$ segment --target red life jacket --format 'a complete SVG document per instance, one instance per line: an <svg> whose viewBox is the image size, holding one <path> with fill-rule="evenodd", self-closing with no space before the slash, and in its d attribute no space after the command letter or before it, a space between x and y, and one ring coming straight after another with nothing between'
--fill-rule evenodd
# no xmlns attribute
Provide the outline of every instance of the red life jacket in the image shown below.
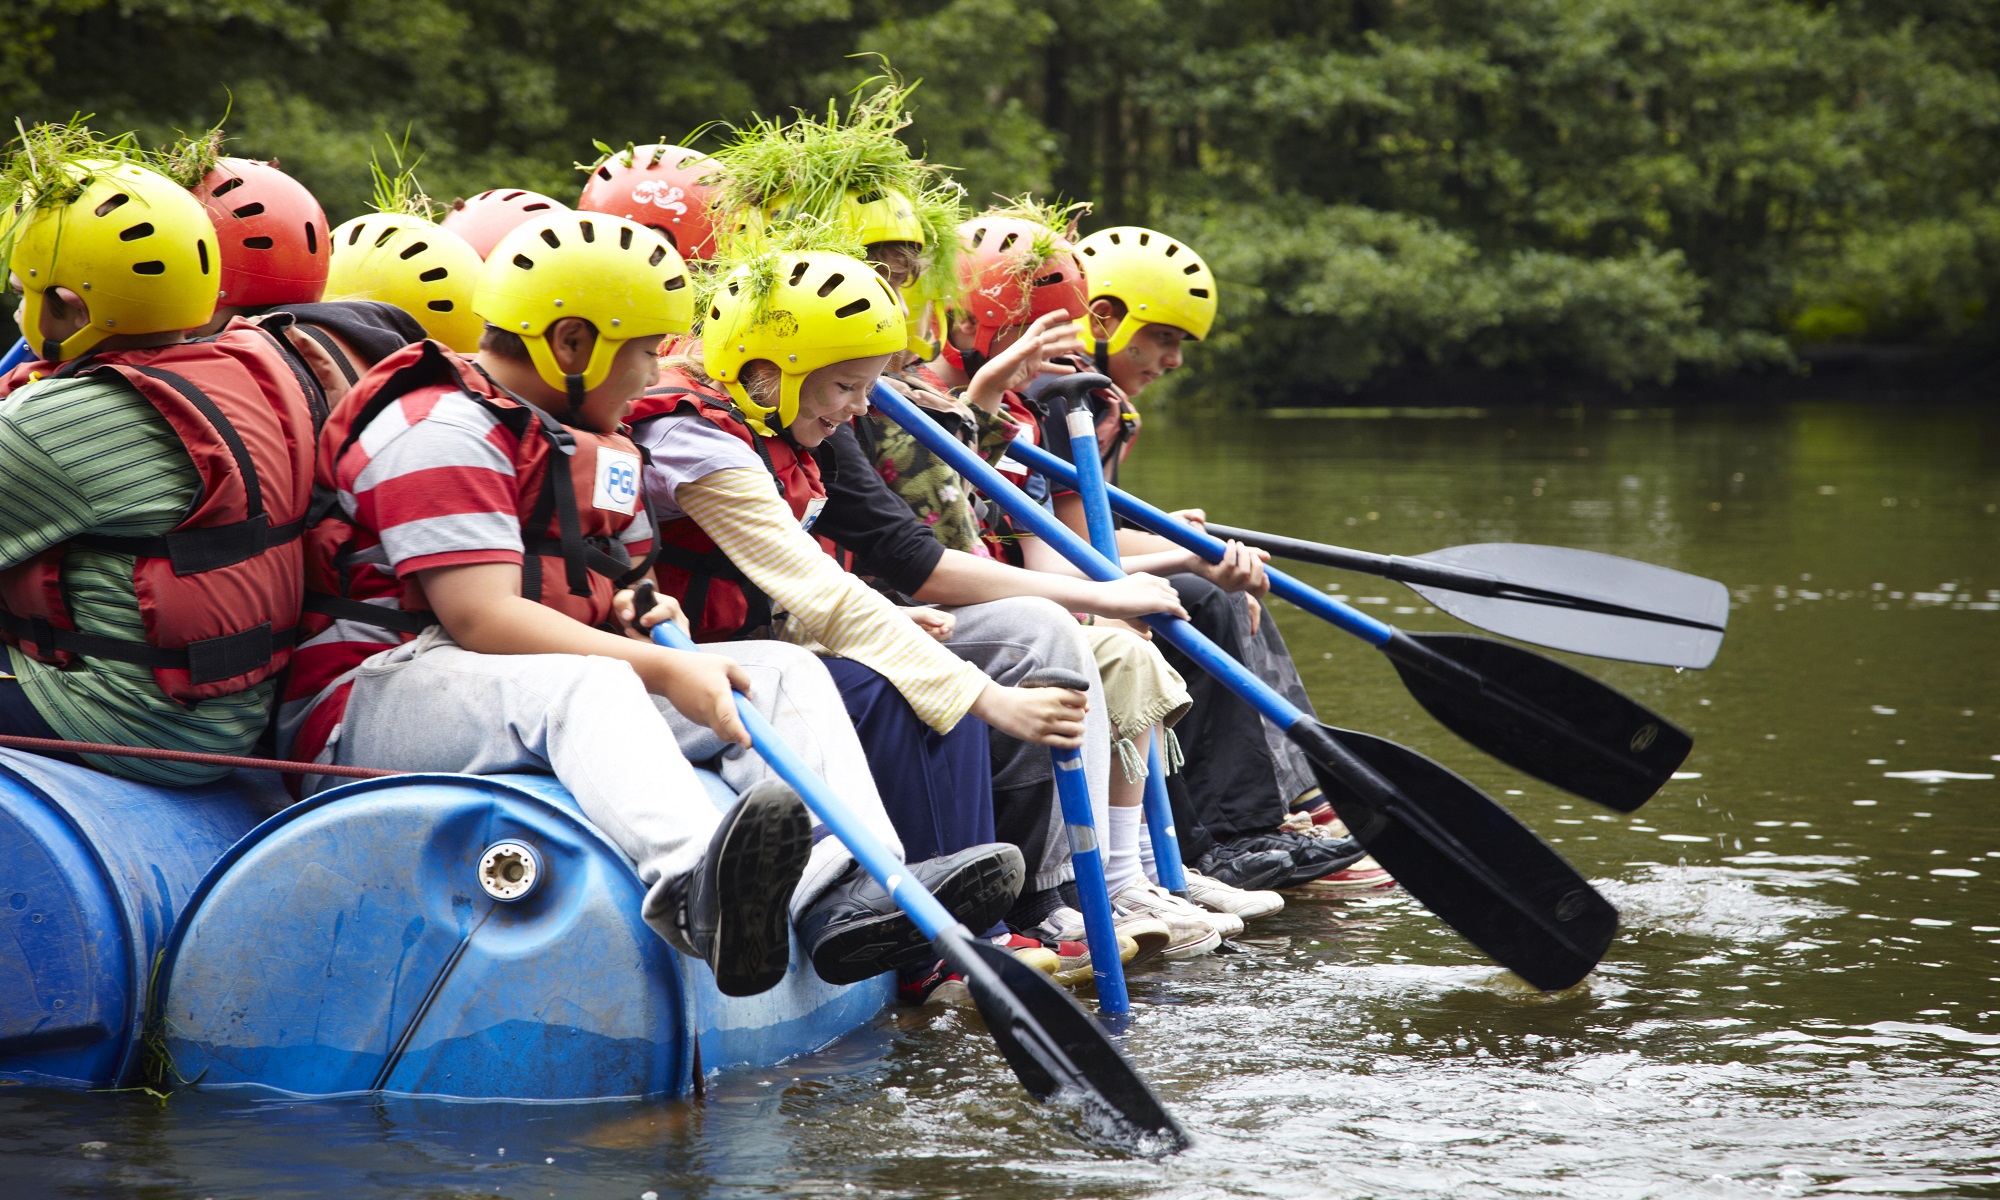
<svg viewBox="0 0 2000 1200"><path fill-rule="evenodd" d="M318 634L335 617L413 634L434 623L416 578L400 580L400 615L352 596L352 555L370 535L341 516L334 498L337 464L373 420L400 398L431 386L463 391L516 436L513 461L523 542L522 595L592 626L606 626L614 592L641 579L652 566L651 553L635 563L617 537L643 512L651 520L643 483L644 450L622 433L607 435L565 425L554 416L506 391L469 360L430 340L405 347L379 362L337 405L322 435L316 508L324 509L308 536L308 588L309 634ZM607 497L625 509L600 506Z"/></svg>
<svg viewBox="0 0 2000 1200"><path fill-rule="evenodd" d="M81 655L148 666L166 695L186 704L240 692L276 674L285 666L297 637L303 589L303 532L311 496L318 383L277 334L237 319L215 337L155 348L88 355L47 371L51 380L113 373L150 402L179 436L202 482L192 510L172 531L154 537L119 537L85 533L0 573L0 638L40 661L67 667ZM144 642L77 632L63 586L62 560L70 547L134 556L132 579L145 629Z"/></svg>
<svg viewBox="0 0 2000 1200"><path fill-rule="evenodd" d="M735 566L693 519L684 516L668 520L658 529L658 588L676 597L689 615L696 641L736 640L768 636L773 617L770 599ZM784 437L764 438L748 427L725 391L699 384L685 373L670 371L636 403L629 421L635 426L674 414L693 414L750 446L776 481L778 492L807 531L825 503L826 492L817 460Z"/></svg>

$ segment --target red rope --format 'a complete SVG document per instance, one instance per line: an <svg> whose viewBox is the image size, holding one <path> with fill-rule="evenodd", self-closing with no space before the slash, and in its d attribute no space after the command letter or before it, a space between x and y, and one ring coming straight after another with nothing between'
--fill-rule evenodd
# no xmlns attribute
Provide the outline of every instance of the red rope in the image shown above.
<svg viewBox="0 0 2000 1200"><path fill-rule="evenodd" d="M405 773L382 769L334 765L306 764L290 761L151 748L143 748L13 735L0 735L0 746L40 753L87 754L150 759L246 769L274 771L289 775L320 775L348 778L380 778Z"/></svg>

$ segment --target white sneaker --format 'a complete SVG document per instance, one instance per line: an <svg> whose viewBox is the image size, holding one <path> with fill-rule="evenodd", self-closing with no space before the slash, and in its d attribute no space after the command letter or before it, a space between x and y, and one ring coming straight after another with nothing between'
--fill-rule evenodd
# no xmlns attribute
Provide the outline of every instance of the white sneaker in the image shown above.
<svg viewBox="0 0 2000 1200"><path fill-rule="evenodd" d="M1206 909L1220 913L1229 913L1244 921L1261 917L1280 911L1285 906L1282 896L1274 891L1240 889L1187 868L1185 872L1189 900Z"/></svg>
<svg viewBox="0 0 2000 1200"><path fill-rule="evenodd" d="M1242 931L1242 919L1232 914L1211 912L1194 905L1141 878L1129 885L1113 898L1114 908L1152 917L1166 924L1172 937L1162 956L1170 960L1183 960L1209 953L1219 945L1223 937Z"/></svg>
<svg viewBox="0 0 2000 1200"><path fill-rule="evenodd" d="M1121 964L1135 966L1164 952L1172 943L1171 931L1165 923L1144 914L1121 912L1114 904L1113 913L1114 933L1119 943ZM1061 945L1070 944L1087 949L1087 933L1083 915L1076 909L1063 906L1053 911L1042 923L1027 932L1047 944L1055 942L1061 955ZM1057 975L1059 982L1074 982L1067 975L1089 979L1089 957L1085 954L1081 973L1067 969Z"/></svg>

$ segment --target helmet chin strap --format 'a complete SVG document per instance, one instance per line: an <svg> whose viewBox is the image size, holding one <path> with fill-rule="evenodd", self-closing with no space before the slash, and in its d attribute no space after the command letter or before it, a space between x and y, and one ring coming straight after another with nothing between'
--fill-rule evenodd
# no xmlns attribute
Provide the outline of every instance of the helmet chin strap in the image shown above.
<svg viewBox="0 0 2000 1200"><path fill-rule="evenodd" d="M581 414L587 395L584 385L584 377L580 374L565 374L564 379L568 406L563 417L564 424L574 425Z"/></svg>
<svg viewBox="0 0 2000 1200"><path fill-rule="evenodd" d="M1105 339L1094 339L1093 361L1097 373L1107 376L1110 374L1109 361L1110 356L1109 341Z"/></svg>

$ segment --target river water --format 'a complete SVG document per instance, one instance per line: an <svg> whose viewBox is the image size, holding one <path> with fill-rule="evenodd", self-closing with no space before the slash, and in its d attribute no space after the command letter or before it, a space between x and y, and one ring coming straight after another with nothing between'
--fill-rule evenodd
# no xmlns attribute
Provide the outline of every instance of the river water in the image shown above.
<svg viewBox="0 0 2000 1200"><path fill-rule="evenodd" d="M1428 720L1375 653L1284 605L1276 609L1323 719L1387 736L1442 760L1510 807L1580 868L1623 912L1623 931L1597 974L1567 993L1541 996L1487 963L1400 892L1353 900L1298 899L1239 939L1248 952L1138 973L1128 1053L1194 1135L1195 1148L1164 1163L1105 1154L1078 1141L1062 1114L1027 1103L970 1018L951 1010L895 1013L803 1062L718 1079L706 1103L563 1106L255 1102L237 1096L0 1094L0 1192L10 1196L313 1197L971 1196L1026 1200L1039 1197L2000 1196L2000 564L2000 410L1901 403L1567 410L1381 410L1151 421L1126 476L1134 490L1169 506L1204 505L1219 519L1378 551L1412 553L1475 541L1547 542L1633 556L1725 580L1736 600L1721 658L1703 673L1574 659L1685 725L1697 738L1685 775L1630 817L1565 796L1484 758ZM1412 630L1453 627L1395 584L1304 567L1297 572Z"/></svg>

